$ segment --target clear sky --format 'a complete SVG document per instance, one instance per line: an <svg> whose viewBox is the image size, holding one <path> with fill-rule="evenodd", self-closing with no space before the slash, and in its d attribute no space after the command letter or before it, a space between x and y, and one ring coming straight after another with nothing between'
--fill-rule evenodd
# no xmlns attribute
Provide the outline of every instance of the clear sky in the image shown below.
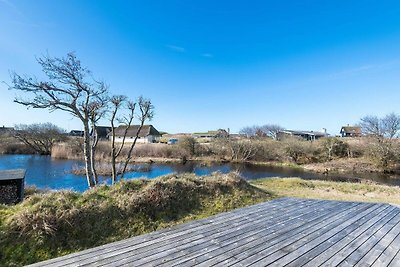
<svg viewBox="0 0 400 267"><path fill-rule="evenodd" d="M331 134L338 134L341 125L357 123L360 117L370 114L381 115L391 112L400 112L400 1L371 0L297 1L240 0L230 1L203 0L199 1L150 0L124 1L38 0L22 1L0 0L0 81L10 82L9 71L14 70L21 74L42 75L34 57L47 53L57 57L74 50L84 65L91 69L95 77L105 80L113 93L127 95L132 98L142 95L151 98L156 108L156 115L152 123L160 130L171 132L190 132L224 128L236 133L241 127L257 124L277 123L289 129L318 130L326 127ZM0 125L11 126L18 123L51 122L67 129L80 128L79 122L63 112L50 113L45 110L29 110L12 102L16 92L8 91L3 82L0 86Z"/></svg>

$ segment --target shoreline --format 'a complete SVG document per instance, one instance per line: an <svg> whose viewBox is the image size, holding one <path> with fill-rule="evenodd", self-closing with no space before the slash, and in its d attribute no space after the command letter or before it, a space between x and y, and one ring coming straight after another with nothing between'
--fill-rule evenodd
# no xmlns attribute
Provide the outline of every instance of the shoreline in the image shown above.
<svg viewBox="0 0 400 267"><path fill-rule="evenodd" d="M175 158L153 157L138 157L133 159L130 164L150 164L154 163L159 164L184 164L187 162L197 162L205 166L213 164L247 164L255 166L265 166L281 168L287 168L295 170L299 170L316 174L333 175L365 175L370 174L394 176L399 176L400 180L400 172L394 170L390 170L386 172L380 168L376 167L374 163L363 158L344 158L336 159L326 162L302 164L297 164L293 162L269 161L254 161L230 160L223 158L203 157ZM51 155L45 155L54 158L52 159L67 160L83 160L80 156L69 157L55 157ZM1 155L38 155L36 154L12 153L13 154L3 153ZM110 162L109 158L104 158L99 158L100 164ZM119 163L123 163L123 159L116 162Z"/></svg>

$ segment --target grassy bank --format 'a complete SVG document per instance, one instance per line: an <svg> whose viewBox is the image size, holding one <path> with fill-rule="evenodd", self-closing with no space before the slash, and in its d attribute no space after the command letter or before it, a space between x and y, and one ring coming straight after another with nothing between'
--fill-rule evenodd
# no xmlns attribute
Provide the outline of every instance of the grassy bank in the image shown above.
<svg viewBox="0 0 400 267"><path fill-rule="evenodd" d="M233 209L280 197L295 197L334 200L359 201L391 203L400 205L400 187L394 187L372 184L333 182L329 181L303 180L299 178L277 178L256 180L249 183L232 174L227 175L215 174L205 177L199 177L191 174L165 176L154 180L145 179L120 182L114 186L102 186L83 193L78 193L69 191L45 192L29 189L25 201L15 206L0 205L0 266L19 266L55 257L153 231L184 222L209 216Z"/></svg>
<svg viewBox="0 0 400 267"><path fill-rule="evenodd" d="M157 230L165 227L195 219L203 218L218 213L272 199L273 196L255 187L233 175L225 175L217 174L207 177L199 177L189 174L171 175L152 180L134 180L121 182L114 186L102 186L88 191L83 194L69 191L49 192L45 193L35 192L30 192L23 203L13 206L0 206L0 266L18 266L51 258L133 236Z"/></svg>
<svg viewBox="0 0 400 267"><path fill-rule="evenodd" d="M298 178L273 178L271 179L262 179L250 182L254 185L278 197L293 197L317 199L353 201L390 203L400 205L400 187L374 184L356 183L339 182L315 180L305 180Z"/></svg>

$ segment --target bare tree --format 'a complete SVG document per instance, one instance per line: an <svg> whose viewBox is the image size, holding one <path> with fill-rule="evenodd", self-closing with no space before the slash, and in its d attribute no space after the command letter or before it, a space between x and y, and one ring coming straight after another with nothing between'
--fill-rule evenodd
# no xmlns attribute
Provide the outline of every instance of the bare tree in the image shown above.
<svg viewBox="0 0 400 267"><path fill-rule="evenodd" d="M397 149L394 142L390 139L396 138L400 129L400 116L394 113L391 113L382 118L378 118L377 116L367 116L361 119L361 125L364 132L372 136L371 142L373 147L371 154L378 162L380 166L386 170L396 160L397 154Z"/></svg>
<svg viewBox="0 0 400 267"><path fill-rule="evenodd" d="M117 159L120 155L124 147L127 133L129 128L131 125L134 118L136 104L130 101L128 101L126 96L122 95L116 95L111 98L112 107L110 119L111 127L111 154L112 176L112 183L114 184L117 180L118 172L116 168L116 163ZM125 129L123 134L122 141L118 146L115 141L116 137L115 126L115 122L116 120L125 124ZM122 112L123 107L129 111L128 114L121 115L121 118L117 118L117 115Z"/></svg>
<svg viewBox="0 0 400 267"><path fill-rule="evenodd" d="M246 136L247 138L254 137L265 137L267 136L272 138L276 140L279 132L285 129L279 125L275 124L265 124L267 125L259 126L256 125L252 126L248 126L241 129L239 133Z"/></svg>
<svg viewBox="0 0 400 267"><path fill-rule="evenodd" d="M242 135L244 135L248 138L256 136L257 130L257 126L248 126L243 128L238 132Z"/></svg>
<svg viewBox="0 0 400 267"><path fill-rule="evenodd" d="M154 111L154 107L151 103L151 101L141 97L139 97L137 102L129 101L127 97L122 95L118 95L111 97L111 105L112 105L110 118L111 128L111 154L112 176L112 183L116 183L119 173L122 179L132 158L132 154L138 138L145 122L152 119ZM127 156L123 164L122 170L117 170L116 165L117 160L126 144L126 138L129 128L131 127L135 117L139 120L139 126L136 133L133 142L130 143ZM124 128L122 135L120 135L122 139L117 145L116 140L116 130L115 123L117 122L122 123ZM139 109L138 114L137 113L137 108Z"/></svg>
<svg viewBox="0 0 400 267"><path fill-rule="evenodd" d="M128 166L132 159L133 155L133 150L136 144L139 137L141 131L145 122L152 119L154 115L154 107L150 100L146 99L141 96L138 99L137 103L133 104L132 109L134 114L136 105L139 109L137 116L139 123L140 123L133 141L130 145L127 156L123 165L122 171L121 174L121 179L123 178L126 172Z"/></svg>
<svg viewBox="0 0 400 267"><path fill-rule="evenodd" d="M22 124L16 125L13 132L14 137L33 149L33 150L42 155L47 155L51 154L51 150L54 144L58 142L62 141L66 139L64 130L53 124L49 123L45 123L41 124L36 124L26 125Z"/></svg>
<svg viewBox="0 0 400 267"><path fill-rule="evenodd" d="M93 178L96 184L98 184L98 177L96 169L96 148L99 140L98 136L97 127L97 122L104 116L107 111L107 102L108 98L104 96L104 98L99 99L90 103L88 107L89 111L89 121L92 131L92 137L91 135L92 140L90 148L90 159L91 157L90 166L93 174Z"/></svg>
<svg viewBox="0 0 400 267"><path fill-rule="evenodd" d="M385 137L391 139L397 136L400 129L400 116L394 113L391 113L382 118L370 115L363 117L360 124L364 133L370 135L377 137Z"/></svg>
<svg viewBox="0 0 400 267"><path fill-rule="evenodd" d="M267 124L260 127L260 129L268 136L274 139L274 140L278 140L277 139L279 132L283 131L285 129L279 125L275 124Z"/></svg>
<svg viewBox="0 0 400 267"><path fill-rule="evenodd" d="M391 113L387 115L382 119L382 124L384 135L390 139L396 138L395 137L397 136L400 129L400 116L394 113Z"/></svg>
<svg viewBox="0 0 400 267"><path fill-rule="evenodd" d="M90 71L81 65L74 53L70 53L65 57L61 58L46 56L37 59L37 60L48 79L39 81L36 77L21 76L13 72L11 75L13 86L9 88L28 94L26 98L20 97L16 97L14 101L15 102L31 108L47 109L51 111L59 110L67 112L80 120L83 126L84 132L84 152L86 176L89 187L95 187L97 180L94 165L93 148L97 144L90 138L90 124L98 120L102 113L103 105L106 101L107 97L107 87L104 82L96 81L92 76Z"/></svg>
<svg viewBox="0 0 400 267"><path fill-rule="evenodd" d="M360 125L364 134L376 136L383 136L383 132L382 123L380 119L377 116L370 115L363 117L360 121Z"/></svg>

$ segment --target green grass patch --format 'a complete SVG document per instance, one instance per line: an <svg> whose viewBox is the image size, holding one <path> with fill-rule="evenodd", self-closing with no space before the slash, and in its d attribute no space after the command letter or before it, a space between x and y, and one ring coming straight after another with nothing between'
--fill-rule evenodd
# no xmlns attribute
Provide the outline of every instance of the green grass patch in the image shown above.
<svg viewBox="0 0 400 267"><path fill-rule="evenodd" d="M153 231L170 226L196 219L204 218L222 212L272 199L274 196L251 185L233 174L228 175L216 174L205 177L199 177L192 174L170 175L152 180L146 179L123 181L113 186L101 186L82 193L68 191L42 192L35 190L29 190L26 199L20 204L13 206L0 205L0 266L19 266L40 261Z"/></svg>

